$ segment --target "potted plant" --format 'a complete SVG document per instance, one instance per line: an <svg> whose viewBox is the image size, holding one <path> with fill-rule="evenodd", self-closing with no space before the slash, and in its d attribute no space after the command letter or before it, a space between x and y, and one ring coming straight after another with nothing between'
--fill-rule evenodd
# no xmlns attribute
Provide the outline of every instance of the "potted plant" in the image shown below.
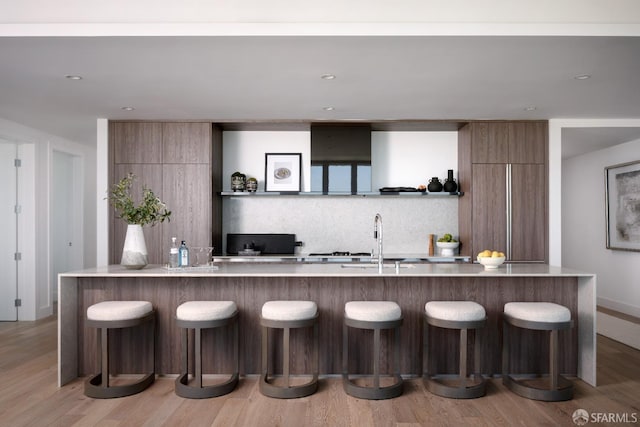
<svg viewBox="0 0 640 427"><path fill-rule="evenodd" d="M124 245L121 262L124 267L134 269L140 269L148 264L148 255L142 227L146 225L152 226L170 219L171 213L163 202L156 196L152 190L143 185L142 201L136 207L131 192L131 187L136 177L131 172L112 187L108 195L109 202L115 209L118 217L126 221L128 225Z"/></svg>

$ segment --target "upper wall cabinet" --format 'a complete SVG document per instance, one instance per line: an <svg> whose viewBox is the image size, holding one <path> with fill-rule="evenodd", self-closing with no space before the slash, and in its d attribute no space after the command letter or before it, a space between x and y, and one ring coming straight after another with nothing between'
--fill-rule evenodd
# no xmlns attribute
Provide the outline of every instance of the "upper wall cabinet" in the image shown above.
<svg viewBox="0 0 640 427"><path fill-rule="evenodd" d="M470 124L471 139L473 143L471 147L471 163L528 164L545 164L547 122L478 122Z"/></svg>
<svg viewBox="0 0 640 427"><path fill-rule="evenodd" d="M112 122L109 129L113 152L113 162L117 164L141 164L162 163L162 123L140 122Z"/></svg>
<svg viewBox="0 0 640 427"><path fill-rule="evenodd" d="M211 141L212 123L162 123L162 141L163 163L167 164L176 163L203 164L209 164L211 157L211 144L203 144L202 141Z"/></svg>

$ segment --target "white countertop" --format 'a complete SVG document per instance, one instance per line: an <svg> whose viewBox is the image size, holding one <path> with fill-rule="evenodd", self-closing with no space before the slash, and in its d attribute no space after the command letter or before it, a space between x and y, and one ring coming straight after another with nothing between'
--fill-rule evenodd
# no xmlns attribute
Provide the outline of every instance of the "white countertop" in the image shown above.
<svg viewBox="0 0 640 427"><path fill-rule="evenodd" d="M588 273L566 268L551 266L544 264L504 264L497 269L485 270L481 264L462 263L402 264L398 275L394 263L386 263L382 274L378 273L377 264L370 264L374 267L355 267L351 264L329 263L245 263L220 263L215 265L215 269L198 268L169 270L165 267L158 265L150 265L140 270L130 270L118 265L111 265L59 274L63 277L222 277L351 277L372 277L405 276L409 277L436 276L457 277L488 276L529 277L537 276L548 277L583 277L596 276L592 273Z"/></svg>

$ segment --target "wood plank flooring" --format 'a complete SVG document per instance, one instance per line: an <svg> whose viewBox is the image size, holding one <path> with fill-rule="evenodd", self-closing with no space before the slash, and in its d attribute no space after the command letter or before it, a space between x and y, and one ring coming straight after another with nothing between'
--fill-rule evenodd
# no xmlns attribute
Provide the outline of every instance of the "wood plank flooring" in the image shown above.
<svg viewBox="0 0 640 427"><path fill-rule="evenodd" d="M238 389L229 395L213 399L191 400L178 397L173 392L173 378L160 378L148 389L140 394L120 399L96 400L85 397L81 378L62 388L57 387L56 319L52 317L36 322L0 323L0 426L128 426L388 426L574 426L571 414L580 407L590 413L612 413L633 420L634 413L640 425L640 351L598 335L598 387L594 388L576 379L575 398L570 402L545 403L524 399L506 390L498 379L491 379L486 397L472 400L454 400L437 397L427 392L419 379L406 380L405 393L399 398L383 401L367 401L349 397L343 392L340 379L334 377L322 379L319 391L310 397L291 400L278 400L265 397L259 394L256 377L242 378ZM613 423L601 422L596 425L624 425Z"/></svg>

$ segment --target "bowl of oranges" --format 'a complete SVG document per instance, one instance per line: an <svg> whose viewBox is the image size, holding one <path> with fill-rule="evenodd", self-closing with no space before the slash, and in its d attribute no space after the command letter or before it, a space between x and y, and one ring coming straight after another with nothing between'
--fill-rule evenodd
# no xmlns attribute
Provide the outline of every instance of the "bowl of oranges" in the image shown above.
<svg viewBox="0 0 640 427"><path fill-rule="evenodd" d="M477 255L477 261L484 266L485 269L497 269L500 265L504 263L505 259L505 255L503 252L488 250L484 250Z"/></svg>

